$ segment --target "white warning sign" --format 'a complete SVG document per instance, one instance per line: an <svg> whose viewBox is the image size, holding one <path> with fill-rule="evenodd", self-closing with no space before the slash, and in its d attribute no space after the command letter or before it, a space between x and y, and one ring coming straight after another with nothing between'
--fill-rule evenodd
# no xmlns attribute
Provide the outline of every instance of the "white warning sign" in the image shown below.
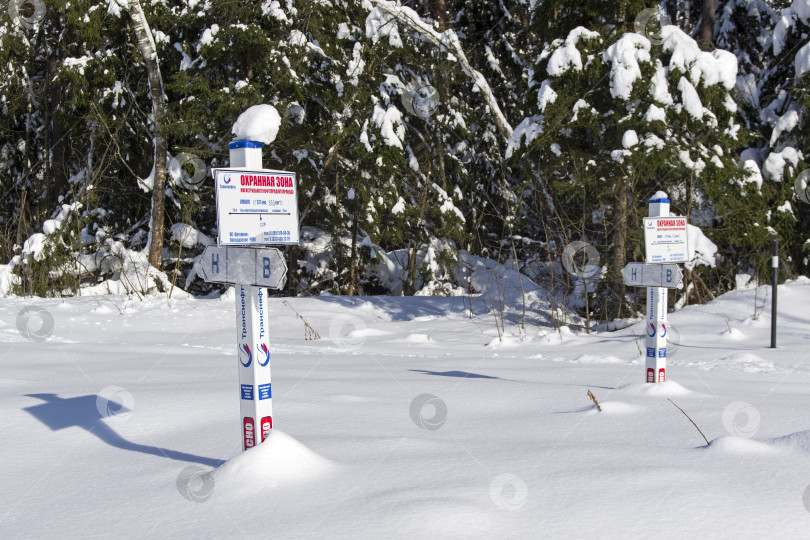
<svg viewBox="0 0 810 540"><path fill-rule="evenodd" d="M287 171L265 170L250 171L237 169L213 169L216 187L218 234L218 242L219 246L236 245L278 245L299 244L296 173Z"/></svg>
<svg viewBox="0 0 810 540"><path fill-rule="evenodd" d="M646 262L655 264L666 263L679 263L688 262L687 227L687 221L686 217L671 216L673 217L644 217L644 228L646 252Z"/></svg>

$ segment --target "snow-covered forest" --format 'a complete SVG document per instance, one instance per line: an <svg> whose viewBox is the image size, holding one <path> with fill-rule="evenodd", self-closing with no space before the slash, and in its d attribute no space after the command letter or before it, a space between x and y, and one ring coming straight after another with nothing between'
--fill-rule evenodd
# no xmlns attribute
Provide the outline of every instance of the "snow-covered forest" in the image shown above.
<svg viewBox="0 0 810 540"><path fill-rule="evenodd" d="M216 210L210 168L226 165L235 117L253 104L270 103L282 114L278 137L264 149L264 166L297 172L303 243L286 251L291 272L285 294L472 294L463 269L472 256L514 266L582 314L602 320L632 315L640 300L622 284L619 271L629 261L643 259L642 218L647 215L647 198L661 189L670 195L673 211L700 229L683 289L670 295L673 305L704 302L749 280L767 280L772 235L779 236L782 279L809 273L810 209L804 156L809 138L810 0L719 0L654 2L641 0L411 0L268 0L260 3L211 0L13 0L2 4L0 29L0 294L69 295L97 292L212 291L194 272L193 261L216 236Z"/></svg>

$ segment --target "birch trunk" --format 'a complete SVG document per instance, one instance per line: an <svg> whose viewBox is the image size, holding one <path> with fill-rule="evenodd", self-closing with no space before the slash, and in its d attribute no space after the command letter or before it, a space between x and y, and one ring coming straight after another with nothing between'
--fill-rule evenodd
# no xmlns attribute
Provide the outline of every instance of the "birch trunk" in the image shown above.
<svg viewBox="0 0 810 540"><path fill-rule="evenodd" d="M129 13L137 39L137 45L147 70L149 90L151 95L154 126L153 141L154 150L153 165L154 176L152 190L150 233L147 247L149 263L156 268L161 268L164 230L164 210L166 171L167 143L162 131L166 114L166 101L155 42L149 25L139 0L129 0L126 8Z"/></svg>

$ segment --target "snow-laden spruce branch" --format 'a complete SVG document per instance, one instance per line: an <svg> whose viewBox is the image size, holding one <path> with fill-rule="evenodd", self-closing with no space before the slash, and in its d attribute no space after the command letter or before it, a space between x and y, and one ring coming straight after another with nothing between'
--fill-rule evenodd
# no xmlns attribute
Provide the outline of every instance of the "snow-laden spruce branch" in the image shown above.
<svg viewBox="0 0 810 540"><path fill-rule="evenodd" d="M406 6L402 6L388 0L369 0L370 3L422 35L435 45L453 53L454 57L461 65L465 73L472 79L474 84L483 95L493 115L497 128L506 141L512 136L513 129L503 113L485 77L478 71L474 69L468 60L457 35L453 30L448 29L443 32L438 32L424 22L414 10Z"/></svg>

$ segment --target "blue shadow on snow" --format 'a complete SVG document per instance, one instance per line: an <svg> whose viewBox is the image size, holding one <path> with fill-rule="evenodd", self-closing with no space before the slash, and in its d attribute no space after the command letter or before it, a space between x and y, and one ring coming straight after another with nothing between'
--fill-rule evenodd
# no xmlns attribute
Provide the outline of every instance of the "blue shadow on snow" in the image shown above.
<svg viewBox="0 0 810 540"><path fill-rule="evenodd" d="M491 379L496 379L501 380L499 377L483 375L479 374L461 371L452 371L440 372L425 370L414 370L412 369L408 371L431 375L440 376L451 377L468 378Z"/></svg>
<svg viewBox="0 0 810 540"><path fill-rule="evenodd" d="M50 393L29 394L25 396L40 399L43 403L23 409L40 421L53 431L64 429L70 427L79 427L86 430L99 438L104 442L116 448L162 457L174 460L199 464L212 467L217 467L225 462L223 460L208 458L163 448L135 443L124 438L107 424L97 406L97 399L105 400L96 395L88 395L66 399ZM124 407L118 406L117 414L128 412Z"/></svg>

